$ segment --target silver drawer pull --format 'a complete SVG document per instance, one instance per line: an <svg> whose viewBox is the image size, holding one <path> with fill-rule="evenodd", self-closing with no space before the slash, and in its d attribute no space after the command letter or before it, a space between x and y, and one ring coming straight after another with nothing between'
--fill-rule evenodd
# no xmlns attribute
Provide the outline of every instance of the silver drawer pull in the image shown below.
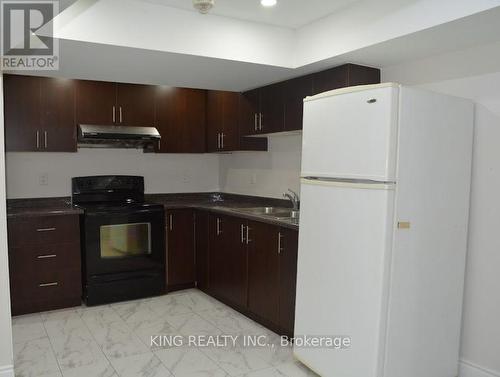
<svg viewBox="0 0 500 377"><path fill-rule="evenodd" d="M57 229L54 227L50 228L39 228L35 231L40 232L45 232L54 231Z"/></svg>
<svg viewBox="0 0 500 377"><path fill-rule="evenodd" d="M39 287L45 287L58 286L58 282L52 282L50 283L43 283L39 284Z"/></svg>
<svg viewBox="0 0 500 377"><path fill-rule="evenodd" d="M48 254L46 255L41 255L37 256L37 259L46 259L58 257L57 256L56 254Z"/></svg>

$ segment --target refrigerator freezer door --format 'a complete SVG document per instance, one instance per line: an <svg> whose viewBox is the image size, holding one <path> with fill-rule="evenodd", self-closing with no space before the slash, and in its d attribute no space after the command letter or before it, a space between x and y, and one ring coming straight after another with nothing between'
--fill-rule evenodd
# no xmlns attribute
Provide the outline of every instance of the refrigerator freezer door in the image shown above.
<svg viewBox="0 0 500 377"><path fill-rule="evenodd" d="M299 246L295 336L349 336L353 346L343 350L295 346L294 353L297 358L323 377L378 377L382 363L385 327L388 274L392 238L394 190L392 186L374 185L374 189L368 185L327 183L315 182L311 184L304 180L301 186L302 209L299 236Z"/></svg>
<svg viewBox="0 0 500 377"><path fill-rule="evenodd" d="M303 148L302 157L302 177L310 176L365 179L384 181L395 181L397 142L397 133L398 99L399 87L395 85L372 88L361 91L345 92L304 102Z"/></svg>

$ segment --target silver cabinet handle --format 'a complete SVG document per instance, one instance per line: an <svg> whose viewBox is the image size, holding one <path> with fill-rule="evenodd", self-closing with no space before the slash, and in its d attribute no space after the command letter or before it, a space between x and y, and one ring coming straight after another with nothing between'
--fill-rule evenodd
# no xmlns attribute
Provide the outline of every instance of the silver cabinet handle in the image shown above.
<svg viewBox="0 0 500 377"><path fill-rule="evenodd" d="M119 110L119 121L121 124L123 120L122 113L122 108L120 105Z"/></svg>
<svg viewBox="0 0 500 377"><path fill-rule="evenodd" d="M173 215L171 214L169 214L169 230L172 231L173 229Z"/></svg>
<svg viewBox="0 0 500 377"><path fill-rule="evenodd" d="M240 228L241 238L241 243L245 244L245 225L243 224L241 224L241 230Z"/></svg>
<svg viewBox="0 0 500 377"><path fill-rule="evenodd" d="M253 241L249 238L249 233L250 229L248 225L246 227L246 244L249 244L251 242Z"/></svg>
<svg viewBox="0 0 500 377"><path fill-rule="evenodd" d="M261 113L259 113L259 130L262 130L263 128L263 124L262 126L263 120L263 114Z"/></svg>
<svg viewBox="0 0 500 377"><path fill-rule="evenodd" d="M48 145L48 132L46 131L44 131L44 148L47 149Z"/></svg>
<svg viewBox="0 0 500 377"><path fill-rule="evenodd" d="M47 232L54 231L57 229L54 227L50 227L52 228L39 228L35 230L38 232Z"/></svg>
<svg viewBox="0 0 500 377"><path fill-rule="evenodd" d="M278 255L280 255L283 251L282 244L282 240L283 236L281 232L278 232Z"/></svg>
<svg viewBox="0 0 500 377"><path fill-rule="evenodd" d="M221 228L221 222L220 218L217 218L216 221L216 234L217 236L221 234L222 233Z"/></svg>
<svg viewBox="0 0 500 377"><path fill-rule="evenodd" d="M113 123L116 123L116 107L114 106L112 106L112 119Z"/></svg>
<svg viewBox="0 0 500 377"><path fill-rule="evenodd" d="M218 133L217 136L217 149L220 149L220 144L221 146L220 139L220 133Z"/></svg>
<svg viewBox="0 0 500 377"><path fill-rule="evenodd" d="M45 287L58 286L58 282L51 282L49 283L43 283L39 284L39 287Z"/></svg>
<svg viewBox="0 0 500 377"><path fill-rule="evenodd" d="M225 137L224 133L221 133L221 149L224 149L224 137Z"/></svg>
<svg viewBox="0 0 500 377"><path fill-rule="evenodd" d="M44 255L41 255L37 256L37 259L48 259L55 258L58 256L55 254L48 254Z"/></svg>
<svg viewBox="0 0 500 377"><path fill-rule="evenodd" d="M36 148L39 149L40 147L39 132L37 129L36 134Z"/></svg>
<svg viewBox="0 0 500 377"><path fill-rule="evenodd" d="M258 129L258 114L256 113L254 113L254 130L257 131Z"/></svg>

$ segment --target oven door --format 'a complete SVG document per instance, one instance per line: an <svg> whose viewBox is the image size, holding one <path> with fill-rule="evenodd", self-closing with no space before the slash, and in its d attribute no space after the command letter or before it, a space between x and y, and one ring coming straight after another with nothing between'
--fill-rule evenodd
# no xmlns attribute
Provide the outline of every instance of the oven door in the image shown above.
<svg viewBox="0 0 500 377"><path fill-rule="evenodd" d="M111 274L131 271L164 270L165 264L165 223L163 207L136 210L126 210L107 212L86 212L85 217L85 224L83 233L84 243L85 272L88 277L104 274Z"/></svg>

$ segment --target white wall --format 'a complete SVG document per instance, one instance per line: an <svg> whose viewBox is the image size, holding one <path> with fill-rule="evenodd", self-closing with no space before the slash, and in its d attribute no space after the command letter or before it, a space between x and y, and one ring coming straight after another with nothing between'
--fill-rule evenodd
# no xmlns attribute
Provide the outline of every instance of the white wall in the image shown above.
<svg viewBox="0 0 500 377"><path fill-rule="evenodd" d="M81 149L76 153L31 153L11 152L6 154L7 166L7 198L16 198L69 196L71 192L71 177L78 176L111 174L140 175L145 177L145 188L147 193L198 192L219 190L219 156L207 154L188 154L184 155L176 154L144 154L141 150L129 149ZM48 185L40 185L40 175L48 174Z"/></svg>
<svg viewBox="0 0 500 377"><path fill-rule="evenodd" d="M10 304L9 281L8 264L7 241L5 187L5 172L4 149L4 137L3 94L3 82L2 75L0 72L0 288L0 377L13 377L13 358L12 343L11 320Z"/></svg>
<svg viewBox="0 0 500 377"><path fill-rule="evenodd" d="M269 152L242 152L220 156L220 186L222 191L226 192L242 194L282 198L282 194L290 188L298 192L300 185L299 181L301 154L301 135L288 135L284 136L269 136Z"/></svg>
<svg viewBox="0 0 500 377"><path fill-rule="evenodd" d="M484 74L486 55L477 53L478 46L468 51L438 56L434 58L383 69L383 80L418 85L436 91L473 99L476 103L474 151L468 253L463 318L463 323L460 377L485 377L500 376L500 300L498 294L500 284L500 204L500 71L489 73ZM449 66L468 66L468 76L450 79ZM457 54L461 59L457 61ZM430 76L433 82L429 82ZM478 69L480 74L476 75Z"/></svg>

